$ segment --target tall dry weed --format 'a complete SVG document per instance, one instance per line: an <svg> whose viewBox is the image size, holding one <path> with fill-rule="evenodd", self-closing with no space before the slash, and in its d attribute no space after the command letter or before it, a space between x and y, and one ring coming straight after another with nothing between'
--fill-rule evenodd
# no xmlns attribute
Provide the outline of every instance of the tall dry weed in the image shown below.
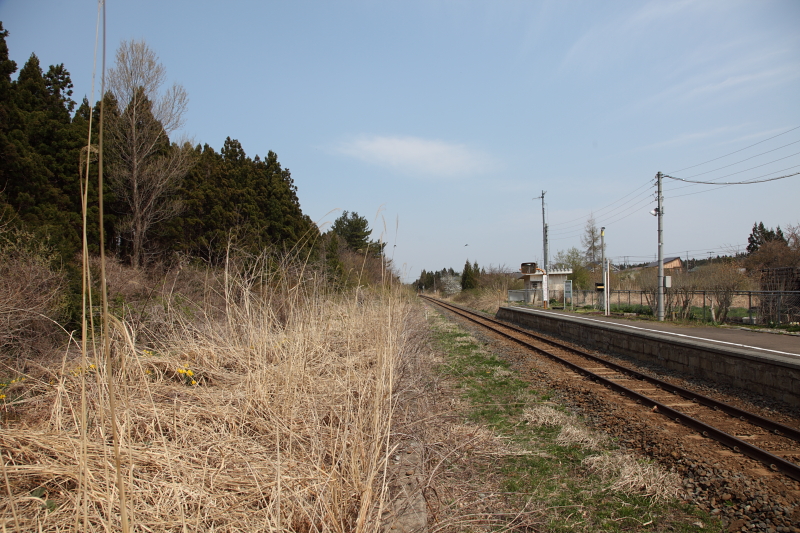
<svg viewBox="0 0 800 533"><path fill-rule="evenodd" d="M75 348L65 349L60 364L50 369L29 365L15 392L3 405L0 523L9 531L118 531L120 507L116 486L107 408L110 378L116 391L119 436L129 520L134 531L373 531L378 530L397 373L406 349L405 323L409 303L391 290L353 294L328 294L323 281L297 264L264 256L229 263L226 272L209 274L205 288L198 287L198 271L182 273L193 279L186 287L179 272L144 299L145 311L123 304L112 322L112 376L92 350L85 366ZM81 437L81 391L87 396L85 439ZM180 289L195 293L190 300Z"/></svg>
<svg viewBox="0 0 800 533"><path fill-rule="evenodd" d="M50 348L49 341L58 329L56 321L63 305L62 290L65 284L65 279L62 272L52 267L54 256L46 243L36 241L33 235L22 230L12 229L7 225L0 225L0 349L17 354Z"/></svg>

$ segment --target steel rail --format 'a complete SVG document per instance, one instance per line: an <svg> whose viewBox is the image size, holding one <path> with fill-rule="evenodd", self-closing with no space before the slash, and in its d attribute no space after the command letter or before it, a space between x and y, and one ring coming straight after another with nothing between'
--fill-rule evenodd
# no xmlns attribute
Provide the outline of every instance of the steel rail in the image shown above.
<svg viewBox="0 0 800 533"><path fill-rule="evenodd" d="M481 317L482 319L514 330L519 333L579 355L629 376L649 383L699 404L724 412L729 415L771 431L777 435L784 436L800 443L800 430L780 423L703 395L694 391L657 379L624 366L609 361L561 342L547 338L515 325L487 317ZM460 309L467 313L473 313L469 310L449 303L447 305Z"/></svg>
<svg viewBox="0 0 800 533"><path fill-rule="evenodd" d="M538 353L542 354L603 385L624 395L629 395L643 405L654 408L656 412L670 418L675 422L695 429L704 437L711 438L727 446L737 453L741 453L766 465L772 470L781 472L800 482L800 466L768 452L696 419L640 393L584 368L523 340L501 331L481 321L489 322L566 349L607 366L621 369L623 374L641 376L650 383L655 384L668 391L679 389L688 393L690 398L697 398L699 404L701 395L694 394L689 391L644 375L630 369L617 365L583 352L537 336L531 333L462 308L427 296L422 296L424 299L451 311L502 336ZM733 410L741 411L735 407L707 398L712 402L723 405ZM742 411L760 420L769 421L756 415ZM789 427L778 424L782 427Z"/></svg>

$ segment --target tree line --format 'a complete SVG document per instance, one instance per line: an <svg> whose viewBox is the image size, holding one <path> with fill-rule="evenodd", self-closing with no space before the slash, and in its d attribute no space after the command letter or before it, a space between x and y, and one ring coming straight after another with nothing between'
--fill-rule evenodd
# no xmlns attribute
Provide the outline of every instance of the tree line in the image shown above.
<svg viewBox="0 0 800 533"><path fill-rule="evenodd" d="M685 285L696 289L698 280L716 286L710 280L724 277L728 287L731 279L744 280L744 274L739 275L742 268L750 272L751 277L758 278L762 271L774 268L800 268L800 225L788 225L786 230L766 227L761 221L753 224L746 252L722 255L709 259L693 259L687 268L706 268L718 274L712 275L706 272L696 275L691 283L680 281ZM600 263L601 247L600 230L597 226L594 217L589 216L581 240L582 248L574 247L556 252L549 266L555 268L571 269L572 273L568 276L576 290L594 289L594 282L600 281L602 267ZM510 278L511 274L506 268L485 270L467 260L461 272L448 268L437 271L422 270L419 278L411 283L417 290L453 292L460 290L500 286L499 277ZM644 275L639 283L629 284L626 289L646 289L655 281ZM644 266L649 263L625 265L632 268ZM619 276L613 274L612 279L616 287ZM453 287L452 279L458 279L457 289ZM509 279L503 283L510 286L514 283Z"/></svg>
<svg viewBox="0 0 800 533"><path fill-rule="evenodd" d="M290 170L282 167L275 152L268 151L266 157L248 157L237 140L228 136L220 151L174 136L183 123L188 100L185 90L177 84L166 85L166 72L153 51L144 42L130 41L119 46L114 67L108 71L108 89L104 96L104 227L107 250L135 267L173 259L177 253L218 264L232 241L240 249L257 251L269 246L285 249L315 248L320 232L311 219L302 212ZM88 239L91 250L99 251L98 202L98 165L100 101L92 105L85 97L79 106L72 98L74 88L68 71L62 63L43 70L36 55L32 54L13 81L18 65L9 58L5 29L0 21L0 221L31 233L37 239L49 242L63 262L72 261L81 248L83 191L87 197Z"/></svg>

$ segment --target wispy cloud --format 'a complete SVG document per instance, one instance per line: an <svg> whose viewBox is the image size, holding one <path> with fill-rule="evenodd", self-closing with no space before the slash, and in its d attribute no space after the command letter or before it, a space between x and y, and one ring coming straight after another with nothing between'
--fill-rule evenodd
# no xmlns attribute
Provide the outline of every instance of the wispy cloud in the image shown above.
<svg viewBox="0 0 800 533"><path fill-rule="evenodd" d="M635 148L634 151L640 151L654 149L661 149L674 146L678 146L711 138L721 135L727 134L733 131L740 130L742 126L729 126L725 127L721 127L708 130L682 134L670 139Z"/></svg>
<svg viewBox="0 0 800 533"><path fill-rule="evenodd" d="M666 2L658 1L648 2L634 11L622 12L617 16L593 26L578 39L574 43L565 55L561 65L561 70L577 67L591 70L603 68L609 61L618 61L622 57L630 54L637 49L632 43L653 39L653 29L667 20L680 16L688 17L687 11L696 11L704 8L703 4L688 0Z"/></svg>
<svg viewBox="0 0 800 533"><path fill-rule="evenodd" d="M760 68L756 65L751 65L749 60L743 60L738 64L729 64L715 70L700 72L677 83L632 105L631 109L649 108L669 102L673 105L687 105L692 102L717 104L747 97L761 92L770 87L791 82L800 76L800 64L793 62L772 68Z"/></svg>
<svg viewBox="0 0 800 533"><path fill-rule="evenodd" d="M485 172L493 166L491 158L486 154L463 144L406 136L363 136L340 144L334 148L336 152L372 164L404 173L449 178L469 176Z"/></svg>

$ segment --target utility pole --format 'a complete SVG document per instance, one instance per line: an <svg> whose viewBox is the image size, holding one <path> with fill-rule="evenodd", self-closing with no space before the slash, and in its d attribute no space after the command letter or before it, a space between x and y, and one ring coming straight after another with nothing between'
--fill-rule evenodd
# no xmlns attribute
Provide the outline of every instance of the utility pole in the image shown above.
<svg viewBox="0 0 800 533"><path fill-rule="evenodd" d="M545 206L544 198L545 198L546 191L542 191L541 196L533 199L542 199L543 233L543 252L544 256L543 261L542 292L543 308L547 310L548 306L549 292L547 287L548 281L548 227L546 223Z"/></svg>
<svg viewBox="0 0 800 533"><path fill-rule="evenodd" d="M657 207L658 229L658 279L657 302L657 315L658 321L664 321L664 278L663 243L663 207L662 184L662 173L658 172L656 177L657 179Z"/></svg>
<svg viewBox="0 0 800 533"><path fill-rule="evenodd" d="M609 287L608 286L608 275L605 257L604 234L605 227L601 227L601 253L602 275L603 291L601 294L602 303L605 317L609 315L608 296Z"/></svg>
<svg viewBox="0 0 800 533"><path fill-rule="evenodd" d="M541 196L533 199L541 199L542 201L543 232L543 252L544 256L543 263L543 270L548 273L548 225L546 224L545 207L544 199L547 191L542 191Z"/></svg>

